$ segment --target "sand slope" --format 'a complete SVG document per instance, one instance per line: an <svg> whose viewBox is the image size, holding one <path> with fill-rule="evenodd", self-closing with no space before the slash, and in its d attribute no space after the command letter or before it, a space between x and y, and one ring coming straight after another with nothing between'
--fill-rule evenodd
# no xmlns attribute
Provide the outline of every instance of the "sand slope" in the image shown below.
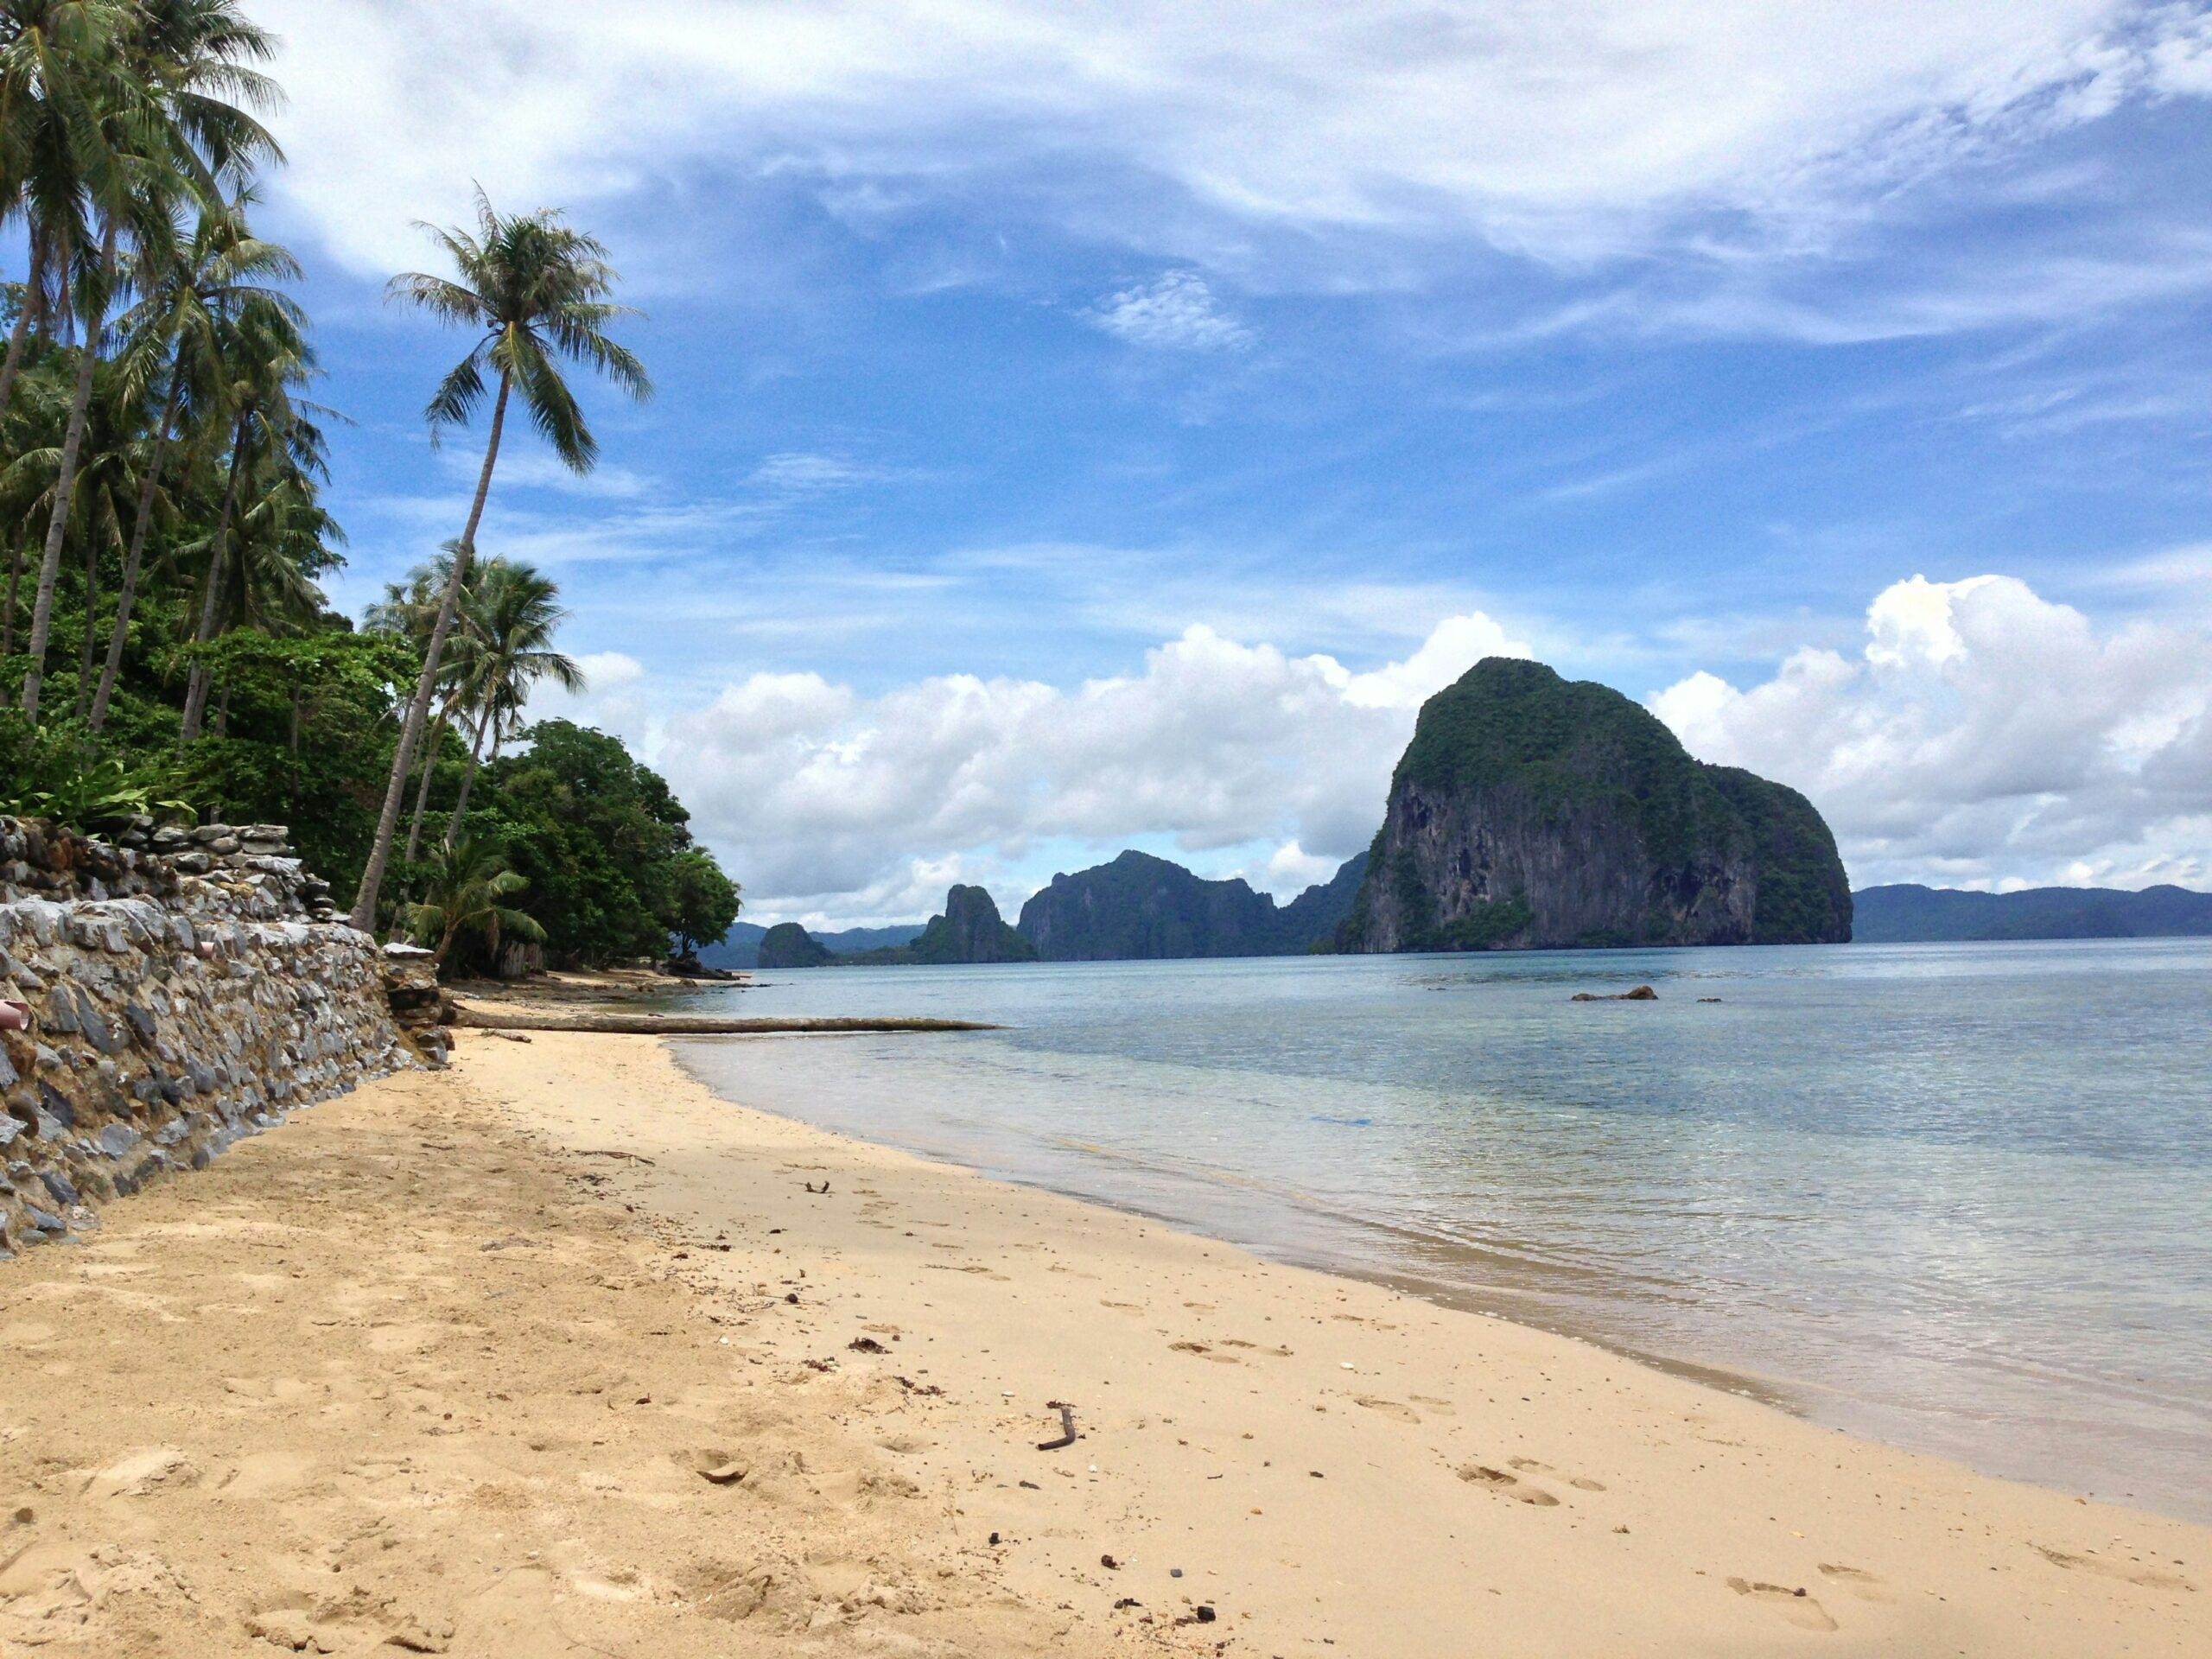
<svg viewBox="0 0 2212 1659"><path fill-rule="evenodd" d="M1223 1652L1267 1655L2200 1654L2212 1650L2206 1530L2001 1483L1846 1437L1563 1339L1253 1257L1135 1218L989 1181L715 1102L652 1039L543 1034L528 1046L470 1033L452 1075L398 1078L315 1110L198 1178L111 1208L102 1241L0 1268L0 1500L34 1518L0 1528L0 1651L190 1654L374 1650L390 1637L454 1654ZM1081 1440L1051 1452L1055 1401L1071 1401Z"/></svg>

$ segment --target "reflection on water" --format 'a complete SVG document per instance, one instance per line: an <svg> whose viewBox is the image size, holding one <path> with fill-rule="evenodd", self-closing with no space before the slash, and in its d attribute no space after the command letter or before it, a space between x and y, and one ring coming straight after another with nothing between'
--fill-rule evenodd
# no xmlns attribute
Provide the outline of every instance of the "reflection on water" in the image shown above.
<svg viewBox="0 0 2212 1659"><path fill-rule="evenodd" d="M1033 1183L1149 1212L1286 1259L1416 1282L1437 1295L1663 1357L1787 1381L1789 1396L1820 1418L2022 1478L2212 1520L2212 943L2126 942L811 970L730 996L748 1014L938 1014L1002 1020L1007 1032L950 1037L686 1042L684 1060L728 1097ZM1571 991L1656 985L1656 1003L1570 1003Z"/></svg>

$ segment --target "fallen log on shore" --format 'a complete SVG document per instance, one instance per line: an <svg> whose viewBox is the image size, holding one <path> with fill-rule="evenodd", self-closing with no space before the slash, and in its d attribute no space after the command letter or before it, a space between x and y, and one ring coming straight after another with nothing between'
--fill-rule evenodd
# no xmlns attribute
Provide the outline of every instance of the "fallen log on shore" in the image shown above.
<svg viewBox="0 0 2212 1659"><path fill-rule="evenodd" d="M454 1008L454 1026L496 1031L531 1031L655 1035L747 1035L792 1033L870 1033L972 1032L1002 1028L985 1022L925 1018L719 1018L702 1015L495 1009L460 1004Z"/></svg>

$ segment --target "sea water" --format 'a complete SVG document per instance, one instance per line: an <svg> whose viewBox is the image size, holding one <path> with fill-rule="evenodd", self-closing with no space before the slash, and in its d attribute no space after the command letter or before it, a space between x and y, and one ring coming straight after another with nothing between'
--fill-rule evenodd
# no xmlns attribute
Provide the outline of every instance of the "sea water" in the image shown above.
<svg viewBox="0 0 2212 1659"><path fill-rule="evenodd" d="M685 1041L681 1058L724 1097L1211 1233L1277 1259L1373 1277L1675 1364L1713 1368L1821 1421L2044 1484L2212 1522L2212 941L2104 941L830 969L763 974L758 988L716 994L737 1014L935 1015L1001 1021L1004 1031L956 1035ZM1646 982L1656 1001L1571 1001Z"/></svg>

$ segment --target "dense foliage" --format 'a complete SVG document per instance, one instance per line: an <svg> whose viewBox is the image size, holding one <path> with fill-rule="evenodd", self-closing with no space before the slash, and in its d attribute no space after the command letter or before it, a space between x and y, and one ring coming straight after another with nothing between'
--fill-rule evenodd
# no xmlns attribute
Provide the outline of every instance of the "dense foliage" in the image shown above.
<svg viewBox="0 0 2212 1659"><path fill-rule="evenodd" d="M493 416L474 510L448 554L396 586L361 629L330 609L320 582L343 564L344 534L323 504L330 412L308 397L321 377L307 316L287 291L300 266L248 225L259 169L279 158L257 116L281 96L263 72L273 44L232 0L0 0L0 219L21 228L25 279L0 288L0 564L1 806L96 829L141 813L287 823L304 857L341 893L358 888L361 925L398 930L437 913L439 941L455 966L493 961L503 942L539 942L556 962L661 956L720 938L738 912L737 888L692 842L682 806L613 739L557 721L526 729L523 710L539 683L580 688L582 676L553 643L564 616L554 583L524 563L474 553L509 395L566 465L588 470L597 448L558 363L581 361L642 396L644 370L601 331L620 315L601 248L548 212L504 219L480 200L478 232L438 233L459 280L416 274L394 285L401 296L478 334L425 411L434 429L460 425L486 404ZM407 845L394 847L395 800L412 790Z"/></svg>

